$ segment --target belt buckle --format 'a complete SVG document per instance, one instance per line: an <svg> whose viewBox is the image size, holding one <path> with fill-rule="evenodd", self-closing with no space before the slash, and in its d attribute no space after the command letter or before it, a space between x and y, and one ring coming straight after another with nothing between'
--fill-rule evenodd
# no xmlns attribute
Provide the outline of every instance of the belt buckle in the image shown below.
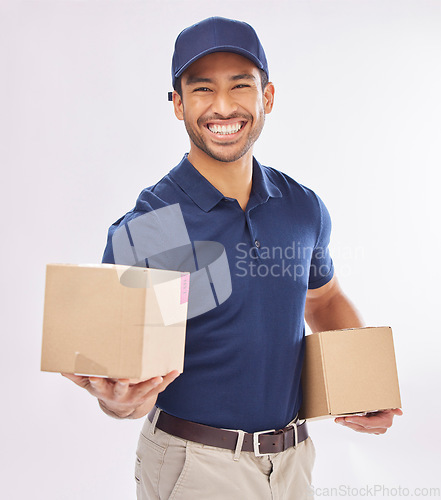
<svg viewBox="0 0 441 500"><path fill-rule="evenodd" d="M268 453L260 453L260 449L259 436L262 434L272 433L271 432L275 433L275 429L271 429L273 430L258 431L253 433L253 450L256 457L258 457L268 455Z"/></svg>

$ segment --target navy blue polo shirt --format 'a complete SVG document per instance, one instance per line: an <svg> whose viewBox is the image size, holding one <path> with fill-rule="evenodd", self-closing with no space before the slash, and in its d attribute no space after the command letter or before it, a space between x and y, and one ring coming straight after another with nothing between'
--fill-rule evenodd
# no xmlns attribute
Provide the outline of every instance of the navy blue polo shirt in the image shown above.
<svg viewBox="0 0 441 500"><path fill-rule="evenodd" d="M156 184L142 191L134 208L110 227L103 262L116 263L111 239L117 230L139 216L175 204L179 205L191 242L206 241L217 242L225 248L231 280L231 288L228 298L211 309L187 320L184 372L158 397L158 406L167 412L181 418L221 428L242 429L248 432L283 428L298 412L302 399L300 381L304 344L304 309L307 290L325 285L333 277L333 264L328 250L331 228L330 216L324 204L315 193L279 171L262 165L254 158L251 194L245 212L235 200L224 196L197 171L189 161L186 154L180 163ZM119 256L118 264L132 264Z"/></svg>

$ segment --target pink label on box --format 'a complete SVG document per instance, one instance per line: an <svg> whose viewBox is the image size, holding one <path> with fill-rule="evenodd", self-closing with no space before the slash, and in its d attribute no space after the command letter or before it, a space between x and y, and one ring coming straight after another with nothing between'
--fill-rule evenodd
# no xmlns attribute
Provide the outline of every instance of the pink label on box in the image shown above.
<svg viewBox="0 0 441 500"><path fill-rule="evenodd" d="M190 275L189 274L181 277L181 287L180 300L180 304L182 304L188 302L189 288Z"/></svg>

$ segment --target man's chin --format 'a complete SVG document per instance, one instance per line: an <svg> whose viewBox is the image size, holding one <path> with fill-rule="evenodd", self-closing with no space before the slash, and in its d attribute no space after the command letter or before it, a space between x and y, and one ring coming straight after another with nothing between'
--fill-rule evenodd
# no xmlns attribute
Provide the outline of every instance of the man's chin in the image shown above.
<svg viewBox="0 0 441 500"><path fill-rule="evenodd" d="M250 148L240 150L235 152L233 151L230 152L214 151L211 149L207 148L203 150L207 155L216 160L225 163L231 163L236 161L243 157L249 150Z"/></svg>
<svg viewBox="0 0 441 500"><path fill-rule="evenodd" d="M243 157L251 148L252 144L240 145L233 142L212 145L207 144L201 137L198 137L193 134L189 134L193 146L204 153L209 157L217 161L224 163L231 163L236 161Z"/></svg>

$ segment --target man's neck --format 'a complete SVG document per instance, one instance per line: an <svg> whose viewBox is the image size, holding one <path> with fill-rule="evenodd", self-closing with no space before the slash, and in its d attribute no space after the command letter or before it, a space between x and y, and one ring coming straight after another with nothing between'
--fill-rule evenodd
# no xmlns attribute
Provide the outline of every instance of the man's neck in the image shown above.
<svg viewBox="0 0 441 500"><path fill-rule="evenodd" d="M226 197L232 198L236 199L243 210L245 210L247 204L250 196L252 184L253 158L251 149L242 157L238 160L233 162L221 162L210 157L205 153L193 147L188 154L188 159L193 166L217 189Z"/></svg>

